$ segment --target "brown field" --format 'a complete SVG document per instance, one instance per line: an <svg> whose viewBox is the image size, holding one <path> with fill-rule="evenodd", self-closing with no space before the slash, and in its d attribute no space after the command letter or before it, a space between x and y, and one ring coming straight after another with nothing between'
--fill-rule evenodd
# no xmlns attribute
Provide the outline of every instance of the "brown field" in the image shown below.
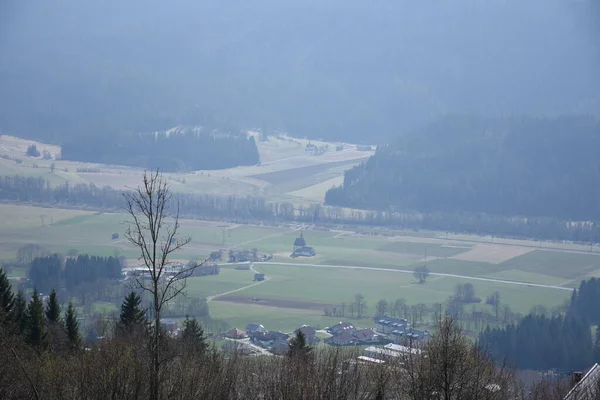
<svg viewBox="0 0 600 400"><path fill-rule="evenodd" d="M339 307L339 304L332 304L313 302L284 299L276 299L270 298L266 299L258 298L250 298L241 296L227 295L227 296L218 297L214 301L230 302L235 303L252 304L265 307L285 308L321 311L326 308Z"/></svg>
<svg viewBox="0 0 600 400"><path fill-rule="evenodd" d="M534 248L488 244L477 244L469 250L451 257L452 258L457 260L468 261L483 262L495 264L500 264L514 258L531 252L535 250Z"/></svg>

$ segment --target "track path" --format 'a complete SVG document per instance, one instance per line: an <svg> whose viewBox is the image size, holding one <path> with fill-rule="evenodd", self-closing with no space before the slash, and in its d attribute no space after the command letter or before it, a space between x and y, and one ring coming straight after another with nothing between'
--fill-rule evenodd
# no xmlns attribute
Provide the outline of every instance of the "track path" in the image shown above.
<svg viewBox="0 0 600 400"><path fill-rule="evenodd" d="M264 280L253 283L240 288L225 292L215 295L207 297L206 300L207 303L214 299L247 289L261 284L268 281L270 279L269 278L265 276ZM254 268L253 264L251 264L250 269L252 272L257 273L257 272Z"/></svg>

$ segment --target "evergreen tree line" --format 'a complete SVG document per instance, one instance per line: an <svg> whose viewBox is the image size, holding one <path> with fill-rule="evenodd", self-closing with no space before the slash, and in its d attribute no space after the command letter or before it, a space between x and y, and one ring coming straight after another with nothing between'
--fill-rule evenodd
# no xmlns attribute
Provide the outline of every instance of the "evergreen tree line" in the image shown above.
<svg viewBox="0 0 600 400"><path fill-rule="evenodd" d="M349 210L334 206L311 205L295 207L292 203L282 202L267 202L265 198L254 196L223 196L174 193L171 201L179 203L182 217L201 219L222 219L239 222L283 223L292 222L314 223L325 225L340 225L372 227L388 227L394 229L418 229L477 234L517 238L536 238L542 240L565 240L581 243L599 242L600 238L600 222L574 222L551 218L529 218L494 216L481 213L429 213L362 210ZM65 207L121 210L123 192L106 186L101 188L93 184L66 184L51 188L49 181L39 177L5 176L0 178L0 201L27 203Z"/></svg>
<svg viewBox="0 0 600 400"><path fill-rule="evenodd" d="M254 138L243 133L236 134L206 133L192 129L175 132L163 132L154 134L124 134L115 136L99 135L83 140L78 139L64 144L61 151L62 159L77 161L123 165L153 169L159 169L166 172L223 169L244 165L254 165L260 162L258 152Z"/></svg>
<svg viewBox="0 0 600 400"><path fill-rule="evenodd" d="M493 329L487 327L485 331L480 334L479 340L482 347L488 350L495 359L499 361L507 359L513 362L520 368L525 369L546 370L555 369L566 370L581 369L585 368L594 362L600 362L600 329L596 328L596 334L592 338L591 327L600 323L600 314L598 307L600 296L600 279L592 278L581 282L579 289L574 290L566 315L557 315L549 316L544 313L531 313L516 323Z"/></svg>
<svg viewBox="0 0 600 400"><path fill-rule="evenodd" d="M348 207L381 210L412 210L427 213L480 213L503 216L547 217L564 220L589 221L600 221L600 187L597 173L600 163L593 149L600 147L600 121L590 117L535 118L514 117L498 118L461 117L445 117L415 132L401 135L392 143L378 147L376 154L363 164L346 171L343 185L329 191L325 199L327 204Z"/></svg>
<svg viewBox="0 0 600 400"><path fill-rule="evenodd" d="M122 266L121 262L118 258L110 256L106 257L97 256L81 255L64 259L64 258L56 253L50 256L36 257L31 263L28 274L31 285L38 288L43 293L47 293L54 288L64 288L71 293L79 286L85 283L95 283L104 279L118 279L122 278Z"/></svg>
<svg viewBox="0 0 600 400"><path fill-rule="evenodd" d="M571 300L571 313L585 320L592 325L600 325L600 279L596 278L592 278L588 280L582 281L578 289L574 291Z"/></svg>
<svg viewBox="0 0 600 400"><path fill-rule="evenodd" d="M78 320L73 304L69 302L64 314L55 290L51 291L45 304L42 300L38 291L34 288L32 295L28 303L26 300L24 294L20 291L15 295L4 271L0 266L0 328L6 331L2 334L10 333L21 337L24 342L39 352L46 350L69 349L77 348L81 343Z"/></svg>

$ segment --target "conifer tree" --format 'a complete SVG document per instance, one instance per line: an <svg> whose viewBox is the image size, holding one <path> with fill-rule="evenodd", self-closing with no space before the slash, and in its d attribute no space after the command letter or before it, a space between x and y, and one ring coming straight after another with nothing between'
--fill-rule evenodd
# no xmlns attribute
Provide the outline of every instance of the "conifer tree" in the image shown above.
<svg viewBox="0 0 600 400"><path fill-rule="evenodd" d="M146 321L145 312L140 307L142 301L140 296L133 291L128 295L126 296L122 304L119 322L119 328L124 331L132 331L137 327L142 326Z"/></svg>
<svg viewBox="0 0 600 400"><path fill-rule="evenodd" d="M52 289L47 302L45 310L45 315L48 323L61 323L60 318L61 308L57 296L55 289Z"/></svg>
<svg viewBox="0 0 600 400"><path fill-rule="evenodd" d="M206 341L206 337L203 329L199 323L196 318L189 319L187 315L186 318L183 322L183 330L180 339L186 350L190 351L194 353L203 353L208 348L208 344Z"/></svg>
<svg viewBox="0 0 600 400"><path fill-rule="evenodd" d="M19 333L22 334L26 332L28 322L27 319L27 303L23 294L20 290L15 297L15 306L14 304L12 319L15 323Z"/></svg>
<svg viewBox="0 0 600 400"><path fill-rule="evenodd" d="M34 289L32 297L28 305L26 314L27 318L27 324L26 341L31 345L40 349L46 348L46 326L44 316L44 307L36 288Z"/></svg>
<svg viewBox="0 0 600 400"><path fill-rule="evenodd" d="M15 302L14 296L12 290L11 285L6 274L0 266L0 321L6 321L8 322L11 318Z"/></svg>
<svg viewBox="0 0 600 400"><path fill-rule="evenodd" d="M67 308L65 315L65 329L71 346L75 348L78 347L81 342L81 336L80 338L79 327L76 312L72 302L69 302Z"/></svg>
<svg viewBox="0 0 600 400"><path fill-rule="evenodd" d="M298 330L295 337L291 339L289 345L288 356L293 357L305 358L309 355L313 348L307 344L306 337L302 331Z"/></svg>

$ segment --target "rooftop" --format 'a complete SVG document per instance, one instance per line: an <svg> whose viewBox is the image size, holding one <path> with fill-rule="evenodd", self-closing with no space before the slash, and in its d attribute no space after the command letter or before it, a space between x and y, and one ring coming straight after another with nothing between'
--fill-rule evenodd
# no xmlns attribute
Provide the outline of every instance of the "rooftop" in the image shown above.
<svg viewBox="0 0 600 400"><path fill-rule="evenodd" d="M565 400L590 400L597 399L600 392L600 365L596 362L576 385L572 388L564 399Z"/></svg>

